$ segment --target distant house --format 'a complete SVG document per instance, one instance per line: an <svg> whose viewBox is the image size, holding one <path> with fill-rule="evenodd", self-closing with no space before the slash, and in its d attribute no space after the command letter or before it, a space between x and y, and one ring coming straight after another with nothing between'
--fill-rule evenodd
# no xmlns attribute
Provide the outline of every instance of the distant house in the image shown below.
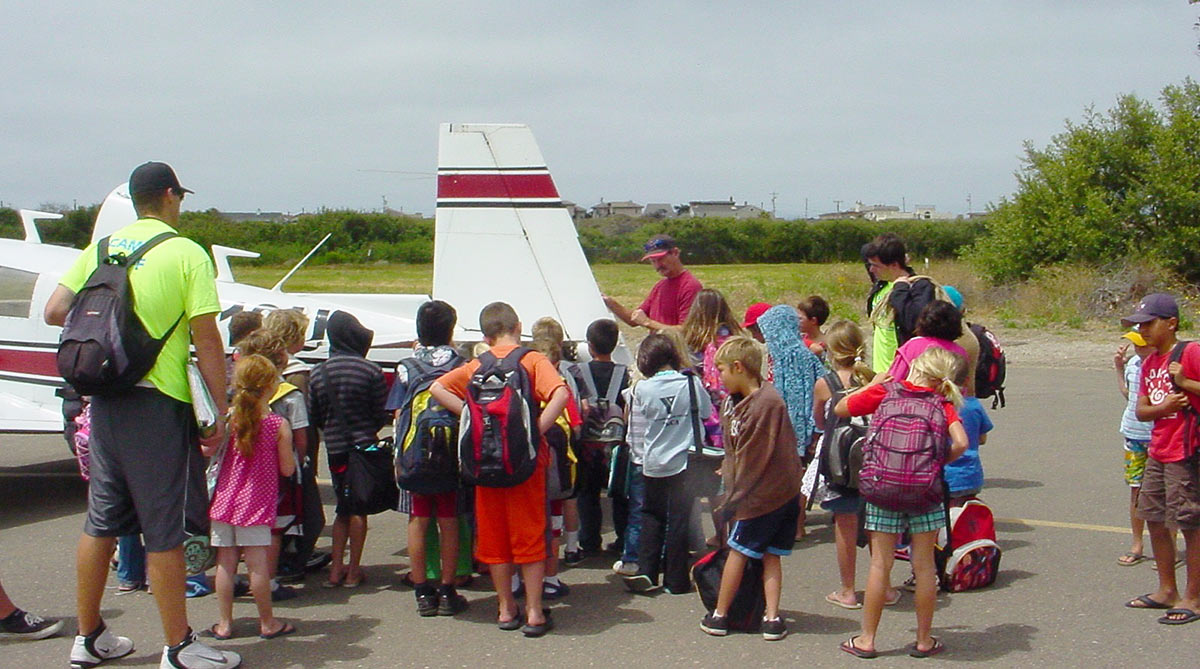
<svg viewBox="0 0 1200 669"><path fill-rule="evenodd" d="M571 201L563 200L562 203L563 207L568 211L573 221L577 222L586 218L588 214L586 209Z"/></svg>
<svg viewBox="0 0 1200 669"><path fill-rule="evenodd" d="M642 215L643 205L630 201L606 202L602 200L600 203L592 207L591 212L593 217L601 218L622 215L632 217L638 217Z"/></svg>
<svg viewBox="0 0 1200 669"><path fill-rule="evenodd" d="M292 222L298 218L298 214L291 214L280 212L266 212L258 211L256 212L219 212L220 217L228 221L237 223L254 222L287 223Z"/></svg>
<svg viewBox="0 0 1200 669"><path fill-rule="evenodd" d="M838 211L819 214L816 218L818 220L832 220L855 219L865 218L863 212L851 210L849 211Z"/></svg>
<svg viewBox="0 0 1200 669"><path fill-rule="evenodd" d="M642 216L656 218L670 218L676 215L674 206L668 203L650 203L645 206Z"/></svg>
<svg viewBox="0 0 1200 669"><path fill-rule="evenodd" d="M853 207L853 213L866 220L876 221L891 220L949 220L955 218L953 214L946 212L937 212L935 205L914 205L913 211L902 211L900 207L880 204L870 205L864 205L860 201Z"/></svg>
<svg viewBox="0 0 1200 669"><path fill-rule="evenodd" d="M691 217L717 217L741 219L759 218L767 213L764 209L744 202L740 205L736 205L732 197L728 200L714 201L689 201L689 209Z"/></svg>
<svg viewBox="0 0 1200 669"><path fill-rule="evenodd" d="M918 204L913 206L913 218L920 220L950 220L956 218L951 212L937 212L935 205L922 205Z"/></svg>

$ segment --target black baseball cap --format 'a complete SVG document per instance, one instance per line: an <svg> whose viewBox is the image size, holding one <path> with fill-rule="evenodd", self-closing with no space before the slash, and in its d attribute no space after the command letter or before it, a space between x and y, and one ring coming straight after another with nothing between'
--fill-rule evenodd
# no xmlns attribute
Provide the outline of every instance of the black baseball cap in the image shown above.
<svg viewBox="0 0 1200 669"><path fill-rule="evenodd" d="M194 193L192 190L182 187L173 169L167 163L151 161L143 164L134 169L129 178L129 190L131 194L157 191L172 189L184 193Z"/></svg>
<svg viewBox="0 0 1200 669"><path fill-rule="evenodd" d="M1126 326L1148 322L1158 318L1178 318L1179 314L1178 306L1173 296L1165 293L1158 293L1146 296L1142 299L1134 313L1122 319L1122 323Z"/></svg>

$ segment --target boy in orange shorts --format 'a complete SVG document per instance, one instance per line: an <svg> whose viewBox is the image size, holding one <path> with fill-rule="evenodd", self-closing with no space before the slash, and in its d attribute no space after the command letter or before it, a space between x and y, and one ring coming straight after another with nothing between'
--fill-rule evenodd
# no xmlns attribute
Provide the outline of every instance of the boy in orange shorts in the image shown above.
<svg viewBox="0 0 1200 669"><path fill-rule="evenodd" d="M524 626L511 586L514 565L519 565L525 583L539 584L543 582L546 559L549 555L549 510L546 492L546 468L549 458L548 448L543 438L538 449L536 468L530 478L515 486L504 488L476 487L475 496L477 531L476 559L488 566L498 598L498 626L504 630L520 629L529 637L541 636L552 628L552 620L542 608L542 587L526 587L526 606ZM559 373L543 354L528 351L519 361L527 374L534 399L545 406L537 419L538 434L544 434L563 410L568 399L568 391ZM521 323L511 305L494 301L480 312L480 327L491 354L502 360L520 345ZM461 415L471 377L480 366L479 360L474 360L440 377L430 388L431 395L446 409Z"/></svg>

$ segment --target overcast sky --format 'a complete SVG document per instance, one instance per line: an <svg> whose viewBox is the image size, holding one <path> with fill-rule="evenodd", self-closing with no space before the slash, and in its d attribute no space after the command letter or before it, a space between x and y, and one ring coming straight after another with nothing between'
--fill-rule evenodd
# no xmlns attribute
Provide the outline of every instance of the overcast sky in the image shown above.
<svg viewBox="0 0 1200 669"><path fill-rule="evenodd" d="M970 193L976 211L1012 192L1024 140L1042 146L1089 105L1106 110L1122 92L1149 98L1200 69L1193 24L1200 10L1183 0L1133 1L620 3L572 2L140 3L138 2L3 2L0 201L9 206L98 201L144 159L168 160L192 190L184 208L299 211L323 206L368 209L389 206L432 214L435 199L436 135L438 122L519 122L531 125L562 196L589 207L601 199L675 203L727 197L769 207L773 190L780 216L817 215L851 203L926 204L961 214Z"/></svg>

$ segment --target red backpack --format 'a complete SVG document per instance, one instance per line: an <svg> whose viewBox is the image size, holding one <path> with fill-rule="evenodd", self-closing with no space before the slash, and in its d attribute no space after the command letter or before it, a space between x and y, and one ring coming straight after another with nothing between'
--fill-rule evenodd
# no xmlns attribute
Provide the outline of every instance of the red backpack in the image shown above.
<svg viewBox="0 0 1200 669"><path fill-rule="evenodd" d="M521 484L532 476L537 464L537 450L540 438L536 428L540 409L533 395L531 379L519 361L532 350L519 346L501 360L489 351L479 356L480 366L472 375L468 384L459 430L459 457L460 475L467 484L498 488L511 487Z"/></svg>
<svg viewBox="0 0 1200 669"><path fill-rule="evenodd" d="M859 480L859 493L866 501L888 510L910 513L922 513L945 501L945 487L942 475L942 467L948 455L949 437L943 406L944 398L935 392L909 389L897 381L885 384L886 394L871 419L863 449L863 463Z"/></svg>
<svg viewBox="0 0 1200 669"><path fill-rule="evenodd" d="M990 586L997 577L1001 554L997 541L993 515L988 505L976 498L969 498L959 507L952 507L949 511L949 534L946 528L939 532L935 556L942 590L957 592Z"/></svg>

